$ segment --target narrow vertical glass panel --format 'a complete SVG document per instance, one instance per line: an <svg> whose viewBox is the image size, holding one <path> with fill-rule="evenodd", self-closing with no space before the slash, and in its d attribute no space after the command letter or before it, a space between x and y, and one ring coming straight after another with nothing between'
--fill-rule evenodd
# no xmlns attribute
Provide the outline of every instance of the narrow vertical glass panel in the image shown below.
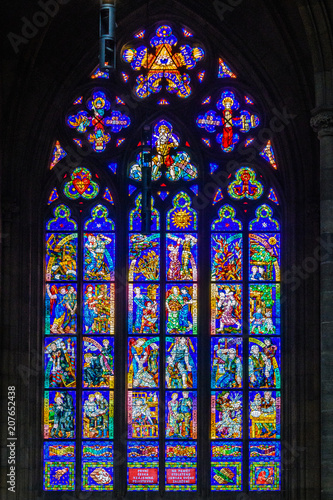
<svg viewBox="0 0 333 500"><path fill-rule="evenodd" d="M113 392L107 391L82 391L82 437L88 439L113 438L113 427L114 423L113 421L114 397Z"/></svg>
<svg viewBox="0 0 333 500"><path fill-rule="evenodd" d="M77 278L77 233L72 233L68 234L64 233L46 233L46 281L75 281Z"/></svg>
<svg viewBox="0 0 333 500"><path fill-rule="evenodd" d="M226 389L242 388L243 365L242 367L243 356L242 338L227 337L211 338L211 389L217 389L221 388Z"/></svg>
<svg viewBox="0 0 333 500"><path fill-rule="evenodd" d="M91 281L113 281L114 279L115 242L115 238L113 233L84 233L84 280Z"/></svg>
<svg viewBox="0 0 333 500"><path fill-rule="evenodd" d="M250 334L253 335L280 335L280 285L262 284L255 285L250 285L249 290L250 303L249 312Z"/></svg>
<svg viewBox="0 0 333 500"><path fill-rule="evenodd" d="M165 475L166 491L183 491L196 490L197 474L197 444L193 441L168 441L165 446L165 456L166 460L165 469Z"/></svg>
<svg viewBox="0 0 333 500"><path fill-rule="evenodd" d="M165 377L166 388L171 389L197 389L197 339L192 337L183 337L166 337L166 352L165 356L166 360Z"/></svg>
<svg viewBox="0 0 333 500"><path fill-rule="evenodd" d="M242 279L242 233L213 233L211 237L211 277L212 281L237 281Z"/></svg>
<svg viewBox="0 0 333 500"><path fill-rule="evenodd" d="M167 281L197 281L197 235L189 233L168 233L166 236L166 263Z"/></svg>
<svg viewBox="0 0 333 500"><path fill-rule="evenodd" d="M44 439L53 439L57 438L62 439L72 439L76 437L75 435L76 395L75 391L61 391L51 390L49 391L45 391L44 396Z"/></svg>
<svg viewBox="0 0 333 500"><path fill-rule="evenodd" d="M166 286L166 329L168 334L190 334L197 335L197 284L187 285L173 284Z"/></svg>
<svg viewBox="0 0 333 500"><path fill-rule="evenodd" d="M82 489L86 491L99 490L113 490L113 444L109 441L102 441L98 442L94 441L84 441L82 444Z"/></svg>
<svg viewBox="0 0 333 500"><path fill-rule="evenodd" d="M242 422L243 400L242 392L225 390L224 391L214 392L211 393L211 439L238 439L242 438Z"/></svg>
<svg viewBox="0 0 333 500"><path fill-rule="evenodd" d="M129 272L128 279L131 281L157 281L160 277L160 235L157 233L149 235L146 235L138 233L134 233L129 235Z"/></svg>
<svg viewBox="0 0 333 500"><path fill-rule="evenodd" d="M72 334L77 332L77 284L61 283L50 283L46 284L45 305L45 334Z"/></svg>
<svg viewBox="0 0 333 500"><path fill-rule="evenodd" d="M90 283L83 286L83 324L84 334L114 334L114 303L115 289L113 283Z"/></svg>
<svg viewBox="0 0 333 500"><path fill-rule="evenodd" d="M147 334L154 335L159 332L160 302L160 290L159 285L155 284L129 284L128 329L129 334Z"/></svg>
<svg viewBox="0 0 333 500"><path fill-rule="evenodd" d="M249 279L252 281L280 281L280 235L276 233L258 233L258 234L249 234Z"/></svg>
<svg viewBox="0 0 333 500"><path fill-rule="evenodd" d="M146 439L159 437L159 391L128 391L128 438L133 439L142 438Z"/></svg>
<svg viewBox="0 0 333 500"><path fill-rule="evenodd" d="M44 482L43 487L44 491L52 490L56 491L73 490L75 489L75 464L76 460L75 449L75 441L69 441L63 442L55 441L44 442Z"/></svg>
<svg viewBox="0 0 333 500"><path fill-rule="evenodd" d="M153 441L145 440L144 442L140 441L130 441L127 445L127 488L129 491L138 490L158 490L159 486L159 445L158 441Z"/></svg>
<svg viewBox="0 0 333 500"><path fill-rule="evenodd" d="M226 334L241 334L242 308L242 285L222 284L211 284L211 334L215 335L219 333Z"/></svg>
<svg viewBox="0 0 333 500"><path fill-rule="evenodd" d="M272 391L250 391L249 400L249 435L251 439L280 439L280 427L281 403L280 392Z"/></svg>
<svg viewBox="0 0 333 500"><path fill-rule="evenodd" d="M178 392L166 391L165 397L166 419L166 439L197 439L197 393L195 392L186 391Z"/></svg>
<svg viewBox="0 0 333 500"><path fill-rule="evenodd" d="M249 384L250 388L273 388L280 389L281 357L281 342L280 338L276 338L271 339L267 337L262 339L258 338L249 338Z"/></svg>
<svg viewBox="0 0 333 500"><path fill-rule="evenodd" d="M241 441L216 441L211 444L211 489L215 491L242 490L242 464L243 460L242 443Z"/></svg>
<svg viewBox="0 0 333 500"><path fill-rule="evenodd" d="M82 355L83 377L83 388L105 388L114 389L114 341L113 337L83 337Z"/></svg>
<svg viewBox="0 0 333 500"><path fill-rule="evenodd" d="M268 490L280 490L281 486L281 466L280 462L281 458L281 443L276 441L250 441L249 453L250 477L250 489L259 491Z"/></svg>
<svg viewBox="0 0 333 500"><path fill-rule="evenodd" d="M157 388L159 385L159 350L160 344L159 337L152 337L148 338L144 337L129 337L128 342L128 388Z"/></svg>
<svg viewBox="0 0 333 500"><path fill-rule="evenodd" d="M54 388L72 388L76 387L76 338L72 337L48 337L43 341L45 342L44 361L44 371L45 381L44 385L45 389Z"/></svg>

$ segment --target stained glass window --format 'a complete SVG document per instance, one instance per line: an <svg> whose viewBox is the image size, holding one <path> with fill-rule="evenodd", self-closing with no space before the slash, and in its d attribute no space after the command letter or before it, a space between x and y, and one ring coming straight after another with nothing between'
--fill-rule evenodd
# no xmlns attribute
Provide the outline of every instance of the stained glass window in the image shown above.
<svg viewBox="0 0 333 500"><path fill-rule="evenodd" d="M45 228L44 279L45 325L43 339L44 360L43 441L44 490L58 491L126 490L155 495L178 491L186 492L275 491L281 489L282 336L280 298L281 254L281 227L279 214L281 195L273 178L278 165L272 140L258 143L265 117L252 92L232 66L216 53L213 65L207 65L206 50L194 31L186 26L162 22L151 27L137 27L130 42L121 51L120 69L111 89L104 86L110 75L97 67L90 76L89 85L74 92L70 100L61 141L54 142L49 166L53 180L45 202L48 212ZM87 161L68 168L66 162L72 145L76 150L87 151ZM124 93L124 86L132 90L135 104L132 110ZM244 160L251 153L251 164Z"/></svg>
<svg viewBox="0 0 333 500"><path fill-rule="evenodd" d="M281 382L280 292L280 224L272 217L273 209L264 203L255 210L255 218L247 222L248 232L243 226L247 219L248 208L239 209L245 222L236 219L236 209L230 205L225 204L218 211L218 219L214 220L211 227L211 379L211 490L241 490L246 449L240 440L249 437L249 485L251 490L280 490L280 428L281 396L279 391ZM260 198L263 186L255 180L255 172L248 169L240 169L236 174L236 180L230 182L228 189L229 196L235 200ZM248 248L248 257L244 258L244 248ZM244 367L249 379L244 379Z"/></svg>
<svg viewBox="0 0 333 500"><path fill-rule="evenodd" d="M81 463L81 486L83 490L112 490L113 480L113 442L114 362L114 308L115 224L109 217L107 208L100 204L94 206L86 217L81 216L74 220L68 205L60 204L53 211L53 216L46 222L45 243L45 279L44 392L44 490L75 490L77 463ZM64 189L64 195L70 199L76 198L84 193L81 184L76 185L73 175L70 189L79 196L71 196L71 191ZM92 174L86 169L76 169L85 172L89 181ZM98 192L98 184L94 183L93 191Z"/></svg>
<svg viewBox="0 0 333 500"><path fill-rule="evenodd" d="M142 212L140 203L143 196L139 195L136 200L135 206L130 213L128 251L129 286L128 297L128 341L127 348L128 358L127 362L128 412L128 439L127 446L128 468L128 490L159 490L160 422L161 383L160 376L160 350L161 346L160 331L161 319L160 260L161 256L160 239L160 216L157 210L153 208L153 203L151 234L143 234Z"/></svg>

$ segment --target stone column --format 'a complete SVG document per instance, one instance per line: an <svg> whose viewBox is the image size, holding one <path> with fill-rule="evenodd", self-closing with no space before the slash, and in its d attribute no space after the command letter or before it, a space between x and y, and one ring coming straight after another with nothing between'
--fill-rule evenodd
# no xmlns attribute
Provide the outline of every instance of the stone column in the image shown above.
<svg viewBox="0 0 333 500"><path fill-rule="evenodd" d="M320 316L321 326L321 445L321 499L326 500L333 500L333 108L321 108L314 110L311 124L320 141L320 207L321 259L320 258L321 306Z"/></svg>

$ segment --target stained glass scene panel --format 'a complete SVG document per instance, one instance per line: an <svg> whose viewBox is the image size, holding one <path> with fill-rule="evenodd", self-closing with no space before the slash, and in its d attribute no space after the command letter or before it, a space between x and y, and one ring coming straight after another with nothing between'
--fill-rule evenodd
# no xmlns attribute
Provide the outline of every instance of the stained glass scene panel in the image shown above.
<svg viewBox="0 0 333 500"><path fill-rule="evenodd" d="M225 390L217 392L213 391L211 394L211 439L238 439L242 438L242 425L243 397L241 392Z"/></svg>
<svg viewBox="0 0 333 500"><path fill-rule="evenodd" d="M237 281L242 279L242 233L213 233L211 239L211 277L212 281Z"/></svg>
<svg viewBox="0 0 333 500"><path fill-rule="evenodd" d="M137 233L129 235L129 281L155 281L159 280L160 258L160 243L159 234L144 235L142 234Z"/></svg>
<svg viewBox="0 0 333 500"><path fill-rule="evenodd" d="M52 390L44 392L44 439L53 439L57 438L66 439L71 439L75 438L75 430L76 424L75 420L76 410L76 395L75 391L61 391Z"/></svg>
<svg viewBox="0 0 333 500"><path fill-rule="evenodd" d="M275 233L258 233L249 235L250 242L249 243L249 257L250 261L249 266L249 279L252 281L280 281L280 235Z"/></svg>
<svg viewBox="0 0 333 500"><path fill-rule="evenodd" d="M280 439L280 427L281 405L281 401L280 392L272 391L250 391L249 406L249 434L251 439Z"/></svg>
<svg viewBox="0 0 333 500"><path fill-rule="evenodd" d="M128 342L128 388L157 388L159 385L159 345L160 347L159 337L152 337L148 338L142 337L129 337Z"/></svg>
<svg viewBox="0 0 333 500"><path fill-rule="evenodd" d="M69 441L64 442L54 441L44 442L44 485L43 483L44 490L58 490L62 491L67 490L75 490L75 441Z"/></svg>
<svg viewBox="0 0 333 500"><path fill-rule="evenodd" d="M83 388L106 388L113 389L114 385L114 341L113 337L83 337L82 357L83 375Z"/></svg>
<svg viewBox="0 0 333 500"><path fill-rule="evenodd" d="M179 392L166 391L166 401L165 405L166 411L166 438L181 439L197 439L197 396L196 392L185 391Z"/></svg>
<svg viewBox="0 0 333 500"><path fill-rule="evenodd" d="M215 335L220 333L229 335L234 334L240 334L242 330L241 320L242 321L242 285L224 284L211 284L211 334Z"/></svg>
<svg viewBox="0 0 333 500"><path fill-rule="evenodd" d="M114 301L115 289L113 283L90 283L83 286L83 329L85 334L114 334Z"/></svg>
<svg viewBox="0 0 333 500"><path fill-rule="evenodd" d="M46 281L75 281L77 277L77 233L46 233Z"/></svg>
<svg viewBox="0 0 333 500"><path fill-rule="evenodd" d="M166 361L165 376L166 388L171 389L197 389L197 338L182 336L180 337L166 337Z"/></svg>
<svg viewBox="0 0 333 500"><path fill-rule="evenodd" d="M128 329L129 334L145 334L154 335L159 332L160 300L159 285L153 284L129 284L129 296Z"/></svg>
<svg viewBox="0 0 333 500"><path fill-rule="evenodd" d="M82 396L82 437L90 439L107 438L113 438L113 392L100 390L102 391L83 391Z"/></svg>
<svg viewBox="0 0 333 500"><path fill-rule="evenodd" d="M281 366L280 362L281 356L281 343L280 338L272 338L266 337L262 339L256 338L249 338L249 380L250 388L280 388L280 378Z"/></svg>
<svg viewBox="0 0 333 500"><path fill-rule="evenodd" d="M76 387L76 338L72 337L47 337L45 340L44 363L45 389L54 388L72 388Z"/></svg>
<svg viewBox="0 0 333 500"><path fill-rule="evenodd" d="M157 440L153 441L146 440L144 441L130 441L127 445L127 487L129 491L136 490L158 490L159 486L159 444Z"/></svg>
<svg viewBox="0 0 333 500"><path fill-rule="evenodd" d="M211 490L216 491L241 490L242 486L242 464L243 460L242 443L241 441L216 441L211 444Z"/></svg>
<svg viewBox="0 0 333 500"><path fill-rule="evenodd" d="M72 334L77 332L77 284L61 283L46 283L45 306L45 334Z"/></svg>
<svg viewBox="0 0 333 500"><path fill-rule="evenodd" d="M196 490L197 472L197 444L193 441L168 441L165 446L165 475L166 491L174 491L179 490L181 491Z"/></svg>
<svg viewBox="0 0 333 500"><path fill-rule="evenodd" d="M131 439L144 438L142 439L159 438L159 391L128 391L128 437Z"/></svg>
<svg viewBox="0 0 333 500"><path fill-rule="evenodd" d="M106 233L84 233L84 280L91 281L109 281L114 280L115 243L114 234L112 233L104 234Z"/></svg>
<svg viewBox="0 0 333 500"><path fill-rule="evenodd" d="M250 489L259 491L268 490L280 490L281 486L281 467L280 463L281 457L281 443L276 441L251 441L249 449L250 469Z"/></svg>
<svg viewBox="0 0 333 500"><path fill-rule="evenodd" d="M173 284L166 286L166 328L167 334L197 334L197 284L189 285Z"/></svg>
<svg viewBox="0 0 333 500"><path fill-rule="evenodd" d="M167 249L166 256L167 281L197 281L197 235L189 233L168 233L166 236L166 247Z"/></svg>
<svg viewBox="0 0 333 500"><path fill-rule="evenodd" d="M250 335L266 335L268 336L280 334L280 285L260 284L256 285L250 285L249 290L249 300L250 302L249 313Z"/></svg>
<svg viewBox="0 0 333 500"><path fill-rule="evenodd" d="M94 441L84 441L82 444L82 489L86 491L99 490L112 490L113 486L113 444L109 441L102 441L98 442Z"/></svg>
<svg viewBox="0 0 333 500"><path fill-rule="evenodd" d="M242 338L228 337L223 337L219 338L215 337L211 339L211 385L212 389L218 389L220 388L227 389L242 388L243 365L242 367L243 357Z"/></svg>

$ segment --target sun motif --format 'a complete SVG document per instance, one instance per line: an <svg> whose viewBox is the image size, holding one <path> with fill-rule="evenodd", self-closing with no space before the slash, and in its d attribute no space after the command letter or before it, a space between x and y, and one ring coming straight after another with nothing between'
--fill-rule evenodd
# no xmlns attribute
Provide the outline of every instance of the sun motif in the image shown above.
<svg viewBox="0 0 333 500"><path fill-rule="evenodd" d="M190 225L192 221L192 215L184 209L178 209L172 216L172 221L174 226L178 228L184 229L190 226Z"/></svg>
<svg viewBox="0 0 333 500"><path fill-rule="evenodd" d="M268 241L271 246L274 246L277 242L276 238L274 237L270 237Z"/></svg>

